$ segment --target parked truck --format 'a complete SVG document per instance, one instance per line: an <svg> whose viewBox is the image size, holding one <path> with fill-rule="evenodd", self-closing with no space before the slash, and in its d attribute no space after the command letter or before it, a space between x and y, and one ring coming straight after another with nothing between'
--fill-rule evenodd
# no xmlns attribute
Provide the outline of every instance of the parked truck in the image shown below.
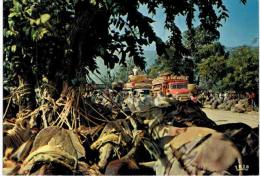
<svg viewBox="0 0 260 176"><path fill-rule="evenodd" d="M128 82L124 84L124 90L127 91L133 91L133 93L138 94L142 94L149 95L151 91L152 85L152 79L148 78L147 75L143 74L139 69L134 68L133 70L133 74L129 76Z"/></svg>
<svg viewBox="0 0 260 176"><path fill-rule="evenodd" d="M188 76L177 76L170 73L164 73L159 76L152 81L152 90L154 95L161 93L166 96L170 95L180 101L186 101L190 99L190 92L188 88Z"/></svg>

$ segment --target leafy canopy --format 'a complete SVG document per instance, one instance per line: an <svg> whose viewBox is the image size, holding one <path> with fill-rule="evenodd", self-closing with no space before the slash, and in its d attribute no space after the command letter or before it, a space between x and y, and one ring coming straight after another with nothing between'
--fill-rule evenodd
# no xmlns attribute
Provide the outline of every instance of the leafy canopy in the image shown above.
<svg viewBox="0 0 260 176"><path fill-rule="evenodd" d="M199 73L201 76L203 81L203 85L208 88L218 91L229 90L234 90L238 92L244 92L249 91L258 92L258 82L259 84L258 75L258 49L244 46L242 47L236 48L232 50L229 57L218 56L210 57L202 62L199 66Z"/></svg>
<svg viewBox="0 0 260 176"><path fill-rule="evenodd" d="M176 53L176 57L183 55L183 49L181 33L178 27L175 23L175 18L179 15L185 16L187 27L191 29L196 7L199 12L198 16L202 27L207 31L218 35L217 27L221 26L221 20L228 18L228 11L221 0L206 1L194 0L166 1L164 0L54 0L37 1L31 0L4 0L4 34L5 50L4 48L5 79L11 80L15 81L18 74L25 78L25 74L32 74L37 80L41 80L44 76L53 81L62 80L66 80L70 82L81 82L83 77L89 72L97 69L96 59L101 57L108 68L113 68L116 63L125 64L125 59L127 54L133 59L134 63L144 69L145 65L143 54L143 46L148 45L154 42L156 44L157 54L162 55L165 51L165 45L173 46L180 53ZM154 21L152 15L156 14L158 8L162 8L166 15L165 24L165 28L172 32L166 44L157 36L151 25ZM147 17L138 10L141 5L148 9L149 14Z"/></svg>

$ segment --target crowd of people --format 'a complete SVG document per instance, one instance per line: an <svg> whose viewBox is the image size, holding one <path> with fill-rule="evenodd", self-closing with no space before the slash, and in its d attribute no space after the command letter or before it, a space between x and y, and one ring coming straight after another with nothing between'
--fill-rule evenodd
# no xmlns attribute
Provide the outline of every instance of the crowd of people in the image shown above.
<svg viewBox="0 0 260 176"><path fill-rule="evenodd" d="M237 93L233 91L222 92L204 91L200 91L195 93L191 93L190 98L193 102L201 105L201 107L214 109L218 109L241 113L253 111L258 111L258 100L256 94L252 92L241 93ZM104 91L100 90L96 90L90 93L88 96L94 103L99 103L110 108L118 106L122 106L125 99L130 96L134 96L139 99L143 101L147 99L152 100L151 95L147 94L145 96L142 92L137 95L135 91L126 91L120 90L108 89ZM162 103L164 95L159 94L152 99L160 98L159 103Z"/></svg>
<svg viewBox="0 0 260 176"><path fill-rule="evenodd" d="M238 93L231 91L215 93L211 91L203 91L199 96L198 94L198 99L205 108L220 109L225 110L229 110L233 112L237 112L242 113L252 111L258 111L258 100L256 95L254 92Z"/></svg>

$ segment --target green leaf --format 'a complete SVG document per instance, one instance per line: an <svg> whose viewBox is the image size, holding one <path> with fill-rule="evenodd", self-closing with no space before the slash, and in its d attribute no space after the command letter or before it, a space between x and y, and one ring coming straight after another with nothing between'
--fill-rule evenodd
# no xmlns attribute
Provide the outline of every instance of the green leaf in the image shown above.
<svg viewBox="0 0 260 176"><path fill-rule="evenodd" d="M37 31L33 29L32 28L31 35L32 38L34 42L35 41L37 36Z"/></svg>
<svg viewBox="0 0 260 176"><path fill-rule="evenodd" d="M39 17L36 21L36 25L40 25L41 19Z"/></svg>
<svg viewBox="0 0 260 176"><path fill-rule="evenodd" d="M91 0L90 2L91 4L96 5L97 1L96 3L96 0Z"/></svg>
<svg viewBox="0 0 260 176"><path fill-rule="evenodd" d="M25 11L27 14L31 16L32 14L33 8L32 10L33 6L32 6L26 10Z"/></svg>
<svg viewBox="0 0 260 176"><path fill-rule="evenodd" d="M16 45L12 45L11 47L11 51L14 53L16 50Z"/></svg>
<svg viewBox="0 0 260 176"><path fill-rule="evenodd" d="M40 16L40 20L42 24L43 22L43 24L47 22L50 18L51 16L48 14L44 14Z"/></svg>
<svg viewBox="0 0 260 176"><path fill-rule="evenodd" d="M17 0L13 0L13 4L14 6L13 7L15 11L21 11L22 10L22 6Z"/></svg>
<svg viewBox="0 0 260 176"><path fill-rule="evenodd" d="M16 12L13 12L9 14L8 17L11 18L18 15L17 14Z"/></svg>
<svg viewBox="0 0 260 176"><path fill-rule="evenodd" d="M39 31L39 35L38 38L41 39L43 38L44 34L45 34L49 31L45 28L41 28Z"/></svg>
<svg viewBox="0 0 260 176"><path fill-rule="evenodd" d="M34 19L29 19L30 23L30 25L32 25L36 23L36 20Z"/></svg>

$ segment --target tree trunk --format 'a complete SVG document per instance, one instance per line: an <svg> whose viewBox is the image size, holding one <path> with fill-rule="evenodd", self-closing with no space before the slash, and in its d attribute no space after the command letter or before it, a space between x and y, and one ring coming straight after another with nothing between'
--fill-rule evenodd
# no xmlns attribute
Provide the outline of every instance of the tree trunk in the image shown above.
<svg viewBox="0 0 260 176"><path fill-rule="evenodd" d="M19 89L18 98L19 111L21 111L25 109L32 110L35 108L36 104L36 96L34 88L34 84L35 82L33 76L33 74L29 74L28 72L22 75L18 75L19 82L19 86L18 91Z"/></svg>

